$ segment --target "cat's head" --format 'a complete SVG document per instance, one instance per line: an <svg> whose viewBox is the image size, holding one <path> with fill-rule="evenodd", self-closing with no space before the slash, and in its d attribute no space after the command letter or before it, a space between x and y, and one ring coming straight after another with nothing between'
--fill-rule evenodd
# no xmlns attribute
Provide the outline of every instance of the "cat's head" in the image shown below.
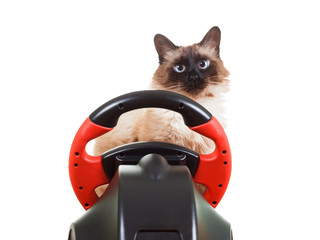
<svg viewBox="0 0 320 240"><path fill-rule="evenodd" d="M197 98L214 95L213 87L228 81L226 79L229 73L224 66L219 54L219 50L221 33L219 27L214 27L210 29L201 42L185 47L181 46L177 46L164 36L158 33L154 38L155 47L158 53L160 65L154 74L152 86L157 89L163 89L180 93L196 99Z"/></svg>

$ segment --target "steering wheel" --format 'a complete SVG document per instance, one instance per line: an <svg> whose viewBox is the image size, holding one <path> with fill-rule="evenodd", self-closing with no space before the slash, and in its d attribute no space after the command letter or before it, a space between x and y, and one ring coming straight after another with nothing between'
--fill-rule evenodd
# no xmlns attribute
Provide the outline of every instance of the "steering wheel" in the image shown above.
<svg viewBox="0 0 320 240"><path fill-rule="evenodd" d="M103 155L99 156L92 156L87 153L85 149L88 142L110 131L115 127L120 116L124 113L135 109L144 108L163 108L177 112L181 114L186 125L192 130L215 141L215 148L212 153L204 155L200 154L198 164L193 165L193 172L194 182L205 185L207 189L204 194L204 198L215 208L222 198L227 188L229 182L231 171L231 154L228 140L224 131L218 120L211 115L206 109L196 102L182 95L168 91L156 90L148 90L135 92L123 95L113 99L104 104L94 111L83 123L77 132L73 141L71 148L69 160L69 174L73 189L79 201L86 210L90 208L99 198L95 193L95 188L101 185L109 183L112 177L106 175L107 168L103 161ZM186 150L181 148L184 153L191 154ZM162 152L166 152L169 148L165 148ZM140 149L145 148L140 145ZM158 147L162 147L161 143Z"/></svg>

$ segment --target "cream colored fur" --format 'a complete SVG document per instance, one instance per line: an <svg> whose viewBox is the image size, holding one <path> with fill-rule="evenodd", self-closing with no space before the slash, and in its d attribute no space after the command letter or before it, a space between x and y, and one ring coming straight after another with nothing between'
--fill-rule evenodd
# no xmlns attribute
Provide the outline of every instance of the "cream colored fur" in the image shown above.
<svg viewBox="0 0 320 240"><path fill-rule="evenodd" d="M203 154L207 154L214 151L214 145L213 141L190 130L185 124L180 114L166 109L151 108L135 110L127 113L121 116L117 125L112 131L96 139L94 147L94 154L99 155L108 150L129 143L140 141L154 141L174 143L188 148ZM226 78L229 74L218 55L215 47L204 46L195 44L193 48L215 63L217 73L214 78L207 87L199 92L194 96L184 91L182 86L178 84L167 85L168 74L168 70L173 67L177 59L184 52L184 47L168 51L164 57L165 61L159 66L154 75L150 88L156 90L166 90L175 92L186 95L198 102L211 112L213 116L217 118L222 125L225 126L225 121L223 117L224 109L224 94L229 90L229 82ZM98 197L105 191L106 184L96 189ZM205 38L210 38L208 33ZM205 188L201 191L204 192Z"/></svg>
<svg viewBox="0 0 320 240"><path fill-rule="evenodd" d="M110 132L96 139L94 147L94 155L100 155L104 152L115 147L125 144L138 141L153 141L168 142L184 146L201 153L208 153L213 151L214 146L210 140L190 130L184 123L182 117L179 113L164 109L151 108L149 109L141 109L132 111L122 115L116 127ZM220 122L225 127L225 121L223 117L223 112L224 94L228 89L228 82L226 81L211 87L214 97L203 97L197 101L213 114ZM156 89L155 87L150 89Z"/></svg>
<svg viewBox="0 0 320 240"><path fill-rule="evenodd" d="M197 152L206 154L214 151L214 143L209 139L191 130L185 125L181 115L178 113L168 110L162 109L151 108L149 109L141 109L132 111L122 115L116 127L110 132L96 139L94 147L94 154L99 155L108 150L121 145L138 141L156 141L174 143L191 149ZM211 97L203 98L198 101L201 104L215 116L224 127L225 125L225 121L223 117L223 112L224 94L228 89L228 82L226 81L212 88L213 93L215 97ZM96 194L100 197L108 185L104 185L96 188ZM201 189L203 186L199 186Z"/></svg>

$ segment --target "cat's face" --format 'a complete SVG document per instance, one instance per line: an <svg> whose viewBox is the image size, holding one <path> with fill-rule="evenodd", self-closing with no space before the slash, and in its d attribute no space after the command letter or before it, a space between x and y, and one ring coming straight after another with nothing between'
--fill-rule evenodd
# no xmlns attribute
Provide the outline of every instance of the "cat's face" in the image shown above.
<svg viewBox="0 0 320 240"><path fill-rule="evenodd" d="M212 27L200 43L185 47L179 47L175 45L163 35L157 34L154 39L157 52L158 52L160 64L153 77L153 86L156 88L164 89L181 93L194 98L212 95L211 87L225 81L229 73L224 67L219 55L220 31L218 27Z"/></svg>

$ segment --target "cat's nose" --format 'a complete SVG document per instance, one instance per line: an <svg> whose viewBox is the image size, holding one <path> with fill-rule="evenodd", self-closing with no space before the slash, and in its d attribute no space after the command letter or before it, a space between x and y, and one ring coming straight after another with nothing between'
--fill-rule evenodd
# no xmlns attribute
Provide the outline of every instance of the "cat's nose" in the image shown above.
<svg viewBox="0 0 320 240"><path fill-rule="evenodd" d="M199 75L195 72L191 72L189 75L188 80L194 82L194 81L198 81L200 79Z"/></svg>

